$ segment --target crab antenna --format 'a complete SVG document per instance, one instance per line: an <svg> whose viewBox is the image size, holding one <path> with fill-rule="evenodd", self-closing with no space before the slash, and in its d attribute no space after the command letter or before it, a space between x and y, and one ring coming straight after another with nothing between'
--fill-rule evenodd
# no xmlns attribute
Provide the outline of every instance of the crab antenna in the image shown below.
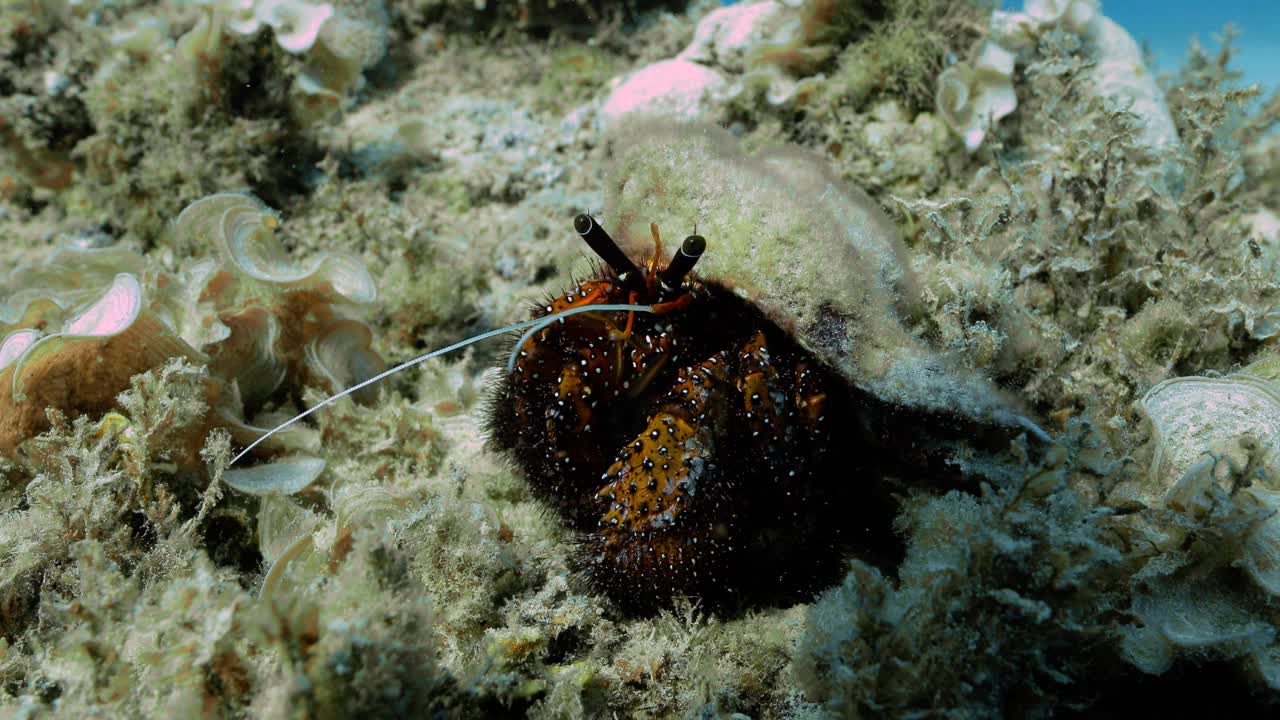
<svg viewBox="0 0 1280 720"><path fill-rule="evenodd" d="M515 331L528 329L513 348L507 367L509 373L513 371L520 351L531 335L557 321L563 322L563 318L586 312L608 311L655 312L653 306L630 304L601 304L573 307L542 317L488 331L445 347L427 353L393 367L325 399L317 404L266 432L233 457L228 465L233 465L266 439L296 422L316 412L325 406L396 373L439 356L487 339Z"/></svg>
<svg viewBox="0 0 1280 720"><path fill-rule="evenodd" d="M706 248L706 241L704 237L694 234L685 238L680 249L676 252L667 268L660 273L660 278L663 288L669 291L679 288L685 277L692 269Z"/></svg>
<svg viewBox="0 0 1280 720"><path fill-rule="evenodd" d="M634 288L643 284L643 275L605 230L588 214L578 214L573 221L575 229L592 250L614 270L624 285Z"/></svg>

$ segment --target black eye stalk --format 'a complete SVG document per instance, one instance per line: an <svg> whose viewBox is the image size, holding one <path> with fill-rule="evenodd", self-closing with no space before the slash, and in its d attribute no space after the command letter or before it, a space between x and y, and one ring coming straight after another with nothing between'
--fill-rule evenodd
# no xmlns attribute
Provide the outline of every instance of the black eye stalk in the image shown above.
<svg viewBox="0 0 1280 720"><path fill-rule="evenodd" d="M624 286L638 290L644 288L643 275L605 230L589 214L578 214L573 221L575 229L592 250L613 269Z"/></svg>
<svg viewBox="0 0 1280 720"><path fill-rule="evenodd" d="M612 268L624 286L634 290L642 290L645 286L643 274L590 214L578 214L573 221L575 229L592 250ZM687 237L667 268L658 274L663 290L670 291L677 290L705 250L706 240L702 236L694 234Z"/></svg>
<svg viewBox="0 0 1280 720"><path fill-rule="evenodd" d="M679 288L685 277L692 269L706 248L706 241L704 237L694 234L685 238L680 249L676 252L667 268L660 273L660 280L664 290L671 291Z"/></svg>

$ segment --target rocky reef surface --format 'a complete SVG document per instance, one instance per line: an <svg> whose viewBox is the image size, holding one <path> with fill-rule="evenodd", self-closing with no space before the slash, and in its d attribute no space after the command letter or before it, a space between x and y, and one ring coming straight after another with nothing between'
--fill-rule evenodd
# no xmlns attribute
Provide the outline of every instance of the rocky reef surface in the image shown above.
<svg viewBox="0 0 1280 720"><path fill-rule="evenodd" d="M1243 84L1231 66L1231 32L1211 54L1193 43L1181 68L1159 76L1132 37L1091 0L1029 0L1019 12L937 0L765 0L761 2L358 0L0 0L0 715L20 717L1070 717L1144 705L1151 716L1276 711L1280 674L1280 97ZM502 342L473 345L387 377L264 439L268 429L401 361L513 323L595 270L571 219L591 211L635 258L651 249L648 226L708 237L700 272L737 292L853 385L894 407L962 416L1009 430L980 451L954 438L940 475L923 463L901 478L849 477L883 499L901 551L890 559L850 553L838 582L800 603L722 612L683 596L650 613L625 612L573 572L581 540L529 490L515 462L485 441L486 391L505 368ZM894 423L880 452L903 453L931 428Z"/></svg>

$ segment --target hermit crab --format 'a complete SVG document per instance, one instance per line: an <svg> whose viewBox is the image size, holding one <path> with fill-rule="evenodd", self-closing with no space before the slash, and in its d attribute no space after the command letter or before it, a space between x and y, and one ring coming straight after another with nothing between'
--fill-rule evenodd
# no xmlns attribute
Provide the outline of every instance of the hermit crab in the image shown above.
<svg viewBox="0 0 1280 720"><path fill-rule="evenodd" d="M893 225L870 199L833 179L818 159L792 151L749 157L720 129L683 125L626 127L616 153L606 212L618 227L616 240L590 213L575 217L574 228L599 259L589 274L562 294L534 307L531 320L487 332L403 363L323 401L244 448L238 459L267 437L343 396L421 362L484 339L520 331L493 386L487 420L491 443L512 458L535 492L577 533L576 570L625 611L653 612L683 595L724 610L801 600L838 579L845 553L891 564L900 551L891 528L899 494L921 487L950 488L966 481L955 460L972 449L1001 450L1019 432L1048 438L988 381L953 367L919 340L906 323L918 306L906 257ZM640 216L694 229L669 260L656 221L636 230Z"/></svg>
<svg viewBox="0 0 1280 720"><path fill-rule="evenodd" d="M575 218L575 229L602 262L584 279L534 311L535 318L572 312L518 340L493 399L490 427L495 444L509 451L537 493L582 535L578 570L618 605L641 610L662 606L680 593L723 608L797 599L838 579L843 552L888 559L895 555L893 494L909 486L955 480L947 455L965 437L999 445L1021 424L994 387L950 369L911 336L900 318L910 303L910 276L892 224L870 200L842 187L807 156L790 154L747 160L723 132L683 126L636 131L614 164L611 206L623 234L618 242L588 213ZM700 224L706 234L690 234L668 262L656 223L635 233L636 218L656 216Z"/></svg>
<svg viewBox="0 0 1280 720"><path fill-rule="evenodd" d="M714 607L735 608L802 598L838 579L844 552L891 561L898 551L891 528L895 493L913 486L961 481L949 459L962 440L996 447L1020 428L1032 429L991 385L950 369L908 332L895 305L909 305L910 279L891 224L869 200L842 188L804 155L746 160L720 131L681 128L642 128L617 157L610 201L623 235L617 242L589 213L576 216L575 229L601 261L589 276L533 311L538 322L516 342L492 400L489 423L492 440L515 459L535 492L581 534L577 569L620 607L643 611L667 605L675 595L691 595ZM657 224L649 223L646 251L633 227L637 216L658 214L698 222L707 235L688 235L668 262ZM776 280L790 274L802 281L782 291Z"/></svg>
<svg viewBox="0 0 1280 720"><path fill-rule="evenodd" d="M604 261L598 272L539 310L547 315L574 308L602 308L562 319L523 338L514 349L515 360L494 396L490 426L496 444L510 449L537 495L560 510L567 524L582 533L580 569L623 607L653 608L682 593L720 604L746 599L757 582L775 593L809 589L820 568L834 570L829 555L859 532L856 518L885 500L877 488L830 480L870 461L838 452L838 445L859 434L859 418L845 383L749 303L719 284L689 274L707 244L702 235L689 235L666 267L660 267L663 242L653 226L654 253L638 268L591 215L577 216L574 227ZM607 307L646 307L642 312Z"/></svg>
<svg viewBox="0 0 1280 720"><path fill-rule="evenodd" d="M496 444L511 451L538 497L560 510L565 522L581 533L578 568L620 607L643 610L661 607L677 595L694 596L717 608L796 599L836 580L840 554L851 547L885 559L896 552L891 532L893 475L907 466L952 475L919 437L928 421L959 428L974 423L955 415L899 409L853 386L749 302L722 283L690 273L708 243L701 235L688 235L665 268L659 228L651 226L654 252L637 267L590 214L575 218L577 232L604 261L596 273L536 310L535 317L580 310L524 335L512 350L508 368L493 398L489 428Z"/></svg>

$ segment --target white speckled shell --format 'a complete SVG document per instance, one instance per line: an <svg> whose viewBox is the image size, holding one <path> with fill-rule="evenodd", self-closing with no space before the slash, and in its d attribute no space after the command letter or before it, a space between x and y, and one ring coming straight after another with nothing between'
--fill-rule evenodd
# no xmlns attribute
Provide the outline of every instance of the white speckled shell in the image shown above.
<svg viewBox="0 0 1280 720"><path fill-rule="evenodd" d="M1251 432L1266 448L1265 465L1273 474L1280 467L1280 393L1273 383L1250 374L1241 373L1219 378L1183 377L1167 380L1151 388L1142 398L1140 407L1152 423L1157 444L1151 472L1154 488L1171 488L1198 462L1204 459L1207 451L1222 451L1224 444Z"/></svg>

